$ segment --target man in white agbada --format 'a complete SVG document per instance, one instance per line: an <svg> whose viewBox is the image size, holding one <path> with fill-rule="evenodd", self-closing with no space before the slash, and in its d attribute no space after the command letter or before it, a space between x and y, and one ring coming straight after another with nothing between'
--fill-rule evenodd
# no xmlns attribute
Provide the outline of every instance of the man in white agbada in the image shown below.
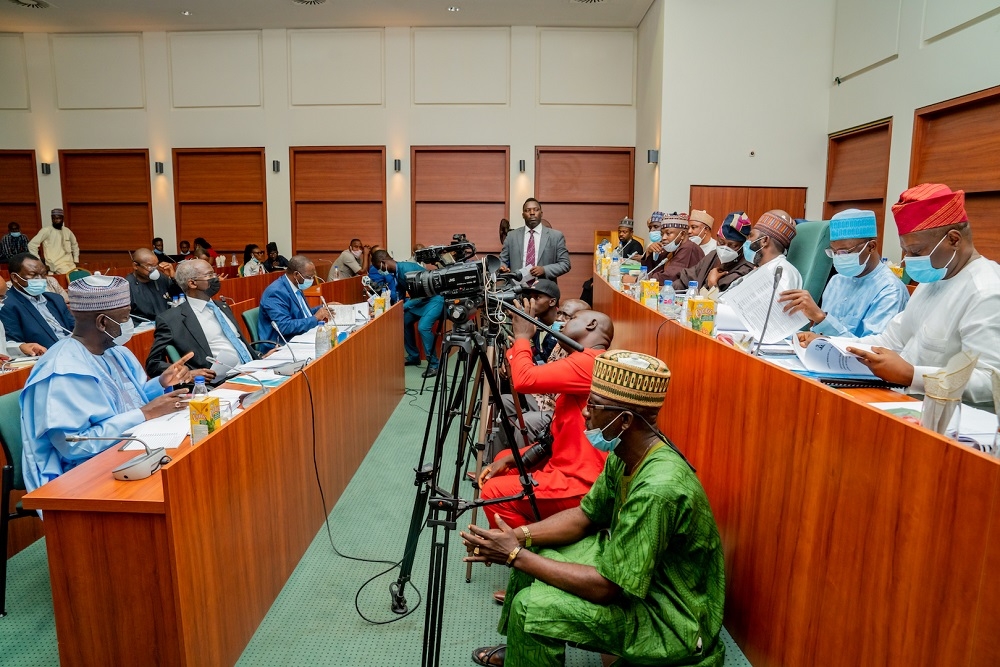
<svg viewBox="0 0 1000 667"><path fill-rule="evenodd" d="M115 444L111 441L66 442L67 435L113 437L149 419L180 410L187 405L178 399L184 390L165 392L165 388L190 380L190 371L184 365L190 353L168 368L159 378L149 379L133 353L123 346L132 336L129 285L123 277L89 276L70 283L68 307L76 319L73 335L54 344L33 368L20 397L24 480L28 491L34 490Z"/></svg>

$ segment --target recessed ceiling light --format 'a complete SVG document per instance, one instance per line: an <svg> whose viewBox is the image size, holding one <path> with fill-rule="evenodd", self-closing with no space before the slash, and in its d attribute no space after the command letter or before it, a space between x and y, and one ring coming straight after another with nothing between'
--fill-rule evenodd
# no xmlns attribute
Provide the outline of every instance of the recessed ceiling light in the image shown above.
<svg viewBox="0 0 1000 667"><path fill-rule="evenodd" d="M449 12L456 12L460 11L460 7L455 6L451 6L447 8Z"/></svg>
<svg viewBox="0 0 1000 667"><path fill-rule="evenodd" d="M39 9L45 9L51 6L43 0L10 0L11 3L24 8Z"/></svg>
<svg viewBox="0 0 1000 667"><path fill-rule="evenodd" d="M180 13L184 16L191 16L192 13L191 12L187 10L184 10Z"/></svg>

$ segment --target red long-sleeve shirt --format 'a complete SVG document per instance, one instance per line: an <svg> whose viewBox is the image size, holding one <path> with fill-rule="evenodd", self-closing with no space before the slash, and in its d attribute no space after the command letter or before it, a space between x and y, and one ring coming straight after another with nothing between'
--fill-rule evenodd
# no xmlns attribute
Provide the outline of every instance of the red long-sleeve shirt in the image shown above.
<svg viewBox="0 0 1000 667"><path fill-rule="evenodd" d="M588 349L559 360L536 366L532 357L530 341L519 338L507 352L513 386L516 391L526 394L557 393L551 428L553 438L552 455L541 469L531 473L537 482L536 495L545 498L581 496L587 493L603 469L607 455L593 447L584 435L585 423L582 413L590 393L594 360L603 350Z"/></svg>

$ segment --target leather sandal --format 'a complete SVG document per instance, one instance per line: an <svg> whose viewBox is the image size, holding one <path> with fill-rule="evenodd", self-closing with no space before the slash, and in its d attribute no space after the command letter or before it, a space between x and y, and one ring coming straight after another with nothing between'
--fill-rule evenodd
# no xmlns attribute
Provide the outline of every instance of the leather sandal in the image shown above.
<svg viewBox="0 0 1000 667"><path fill-rule="evenodd" d="M475 650L472 654L473 662L479 665L483 665L489 667L503 667L505 658L506 645L499 645L491 647L481 647Z"/></svg>
<svg viewBox="0 0 1000 667"><path fill-rule="evenodd" d="M502 589L497 591L493 595L493 599L499 604L503 605L505 601L506 589Z"/></svg>

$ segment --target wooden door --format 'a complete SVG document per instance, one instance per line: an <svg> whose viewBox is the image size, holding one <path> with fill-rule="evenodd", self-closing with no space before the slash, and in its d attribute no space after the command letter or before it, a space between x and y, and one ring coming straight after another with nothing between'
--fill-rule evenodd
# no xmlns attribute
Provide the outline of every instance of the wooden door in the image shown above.
<svg viewBox="0 0 1000 667"><path fill-rule="evenodd" d="M0 150L0 236L7 234L7 225L11 222L19 222L22 233L30 238L39 230L42 224L38 192L38 185L35 152L31 150Z"/></svg>
<svg viewBox="0 0 1000 667"><path fill-rule="evenodd" d="M267 241L266 180L263 148L220 148L216 149L173 149L173 161L177 239L192 242L195 237L204 237L219 254L235 254L240 262L245 244L254 243L263 246Z"/></svg>
<svg viewBox="0 0 1000 667"><path fill-rule="evenodd" d="M805 218L805 208L807 188L803 187L712 186L703 185L691 185L689 208L705 210L716 219L713 232L717 232L725 218L731 212L744 211L754 223L765 211L776 209L786 210L793 218L800 219Z"/></svg>
<svg viewBox="0 0 1000 667"><path fill-rule="evenodd" d="M542 205L543 218L565 235L572 264L570 272L560 278L559 283L562 299L579 298L583 283L593 275L594 233L599 230L615 230L622 217L632 217L634 198L634 147L558 147L538 146L535 153L535 196ZM515 227L523 225L523 219L514 219L511 224ZM519 205L511 214L519 218L520 209Z"/></svg>
<svg viewBox="0 0 1000 667"><path fill-rule="evenodd" d="M315 259L335 260L349 245L352 238L360 238L364 244L386 244L386 170L384 146L342 146L338 147L290 147L292 239L294 252L306 254Z"/></svg>
<svg viewBox="0 0 1000 667"><path fill-rule="evenodd" d="M880 250L884 228L892 121L886 119L830 135L828 150L826 193L823 217L828 219L838 212L852 208L875 211L878 230L878 246Z"/></svg>

